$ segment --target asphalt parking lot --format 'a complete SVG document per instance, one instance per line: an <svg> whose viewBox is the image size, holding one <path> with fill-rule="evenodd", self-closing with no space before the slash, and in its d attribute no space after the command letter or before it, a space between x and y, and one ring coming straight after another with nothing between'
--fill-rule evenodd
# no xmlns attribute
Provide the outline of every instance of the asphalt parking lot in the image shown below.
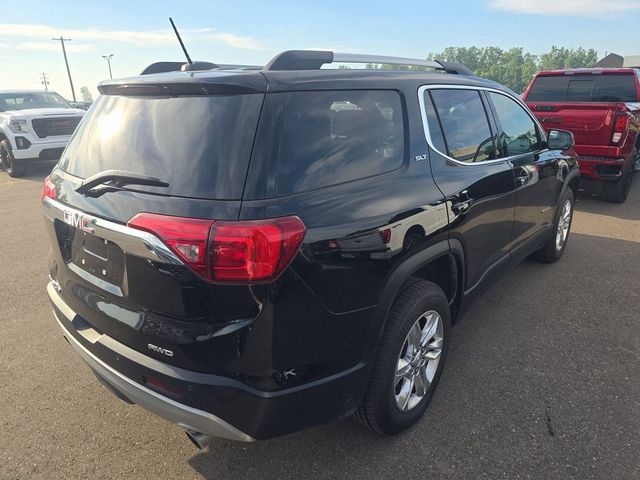
<svg viewBox="0 0 640 480"><path fill-rule="evenodd" d="M0 478L89 479L314 478L376 479L381 478L631 479L640 477L640 174L625 205L615 205L580 195L568 248L562 261L550 266L527 261L514 270L473 306L462 322L453 329L452 346L442 380L424 419L416 428L393 438L379 438L348 420L264 443L244 444L216 439L207 451L197 451L178 428L138 408L119 401L102 387L63 339L53 319L45 293L47 244L39 202L40 185L50 166L41 165L25 179L14 180L0 171Z"/></svg>

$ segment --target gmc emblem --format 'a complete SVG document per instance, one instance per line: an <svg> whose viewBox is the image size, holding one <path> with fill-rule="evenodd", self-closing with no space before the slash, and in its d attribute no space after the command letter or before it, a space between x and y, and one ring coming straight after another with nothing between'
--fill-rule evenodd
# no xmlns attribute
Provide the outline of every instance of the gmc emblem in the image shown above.
<svg viewBox="0 0 640 480"><path fill-rule="evenodd" d="M72 122L67 120L68 121L51 121L50 124L51 127L67 127L72 126Z"/></svg>
<svg viewBox="0 0 640 480"><path fill-rule="evenodd" d="M92 234L96 231L92 226L95 222L95 218L87 215L83 215L79 213L64 211L64 221L71 226L84 232Z"/></svg>

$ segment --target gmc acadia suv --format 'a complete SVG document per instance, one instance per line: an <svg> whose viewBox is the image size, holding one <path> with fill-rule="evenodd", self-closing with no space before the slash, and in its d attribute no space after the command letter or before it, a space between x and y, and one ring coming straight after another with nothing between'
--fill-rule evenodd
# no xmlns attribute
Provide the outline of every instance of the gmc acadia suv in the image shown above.
<svg viewBox="0 0 640 480"><path fill-rule="evenodd" d="M447 355L450 328L477 294L508 269L533 253L544 263L558 260L566 248L579 176L570 132L551 131L548 136L517 95L498 84L474 77L465 67L442 62L313 51L283 52L262 68L172 71L101 83L100 95L43 187L43 206L51 243L48 291L57 321L69 343L112 392L182 426L196 445L203 447L215 436L246 441L266 439L351 416L377 432L391 434L411 426L422 416L434 392ZM319 69L322 65L341 62L413 64L424 70Z"/></svg>

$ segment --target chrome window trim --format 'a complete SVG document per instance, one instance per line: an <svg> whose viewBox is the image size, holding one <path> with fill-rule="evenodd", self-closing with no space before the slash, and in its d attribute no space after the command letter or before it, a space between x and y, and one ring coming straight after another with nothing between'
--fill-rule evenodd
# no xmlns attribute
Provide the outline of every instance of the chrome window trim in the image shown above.
<svg viewBox="0 0 640 480"><path fill-rule="evenodd" d="M482 86L436 84L432 85L423 85L418 88L418 97L423 128L425 138L430 148L437 153L448 160L460 165L472 167L476 166L494 164L508 161L526 154L520 154L497 159L483 161L470 163L460 161L437 149L431 139L426 112L426 107L424 99L424 93L428 90L446 89L451 90L467 90L482 91L500 94L515 101L519 105L523 108L524 112L528 115L537 127L541 142L546 142L546 135L544 130L535 116L531 114L525 103L517 97L499 89Z"/></svg>
<svg viewBox="0 0 640 480"><path fill-rule="evenodd" d="M153 261L177 265L185 265L158 237L151 233L107 220L95 217L89 214L63 204L50 198L44 198L43 203L44 215L51 220L59 220L65 223L65 215L70 216L76 215L90 218L90 224L95 235L115 243L126 253Z"/></svg>

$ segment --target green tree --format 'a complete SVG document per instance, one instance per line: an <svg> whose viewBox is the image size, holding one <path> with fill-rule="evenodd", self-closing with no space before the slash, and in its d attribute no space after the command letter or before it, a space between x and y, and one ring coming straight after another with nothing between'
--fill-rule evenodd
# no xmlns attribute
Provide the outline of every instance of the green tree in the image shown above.
<svg viewBox="0 0 640 480"><path fill-rule="evenodd" d="M522 93L538 70L591 67L596 63L598 58L597 51L593 49L585 49L581 47L575 49L553 46L550 51L539 56L524 51L523 47L516 47L506 50L494 46L482 47L447 47L442 52L430 54L428 58L463 64L478 76L493 80L506 86L518 93ZM385 70L426 70L422 67L368 63L365 68Z"/></svg>
<svg viewBox="0 0 640 480"><path fill-rule="evenodd" d="M569 49L562 47L553 46L551 51L540 56L539 68L543 70L592 67L598 60L597 52L593 49L586 50L581 47L574 49Z"/></svg>
<svg viewBox="0 0 640 480"><path fill-rule="evenodd" d="M89 87L84 86L80 88L80 94L84 102L92 102L93 100L92 96L88 88Z"/></svg>
<svg viewBox="0 0 640 480"><path fill-rule="evenodd" d="M553 46L550 51L538 57L525 51L520 47L516 47L506 50L493 46L487 47L447 47L442 52L429 54L429 58L451 62L462 63L479 76L493 80L505 85L518 93L522 93L537 70L589 67L594 65L597 61L597 51L593 49L586 50L582 47L575 49Z"/></svg>

